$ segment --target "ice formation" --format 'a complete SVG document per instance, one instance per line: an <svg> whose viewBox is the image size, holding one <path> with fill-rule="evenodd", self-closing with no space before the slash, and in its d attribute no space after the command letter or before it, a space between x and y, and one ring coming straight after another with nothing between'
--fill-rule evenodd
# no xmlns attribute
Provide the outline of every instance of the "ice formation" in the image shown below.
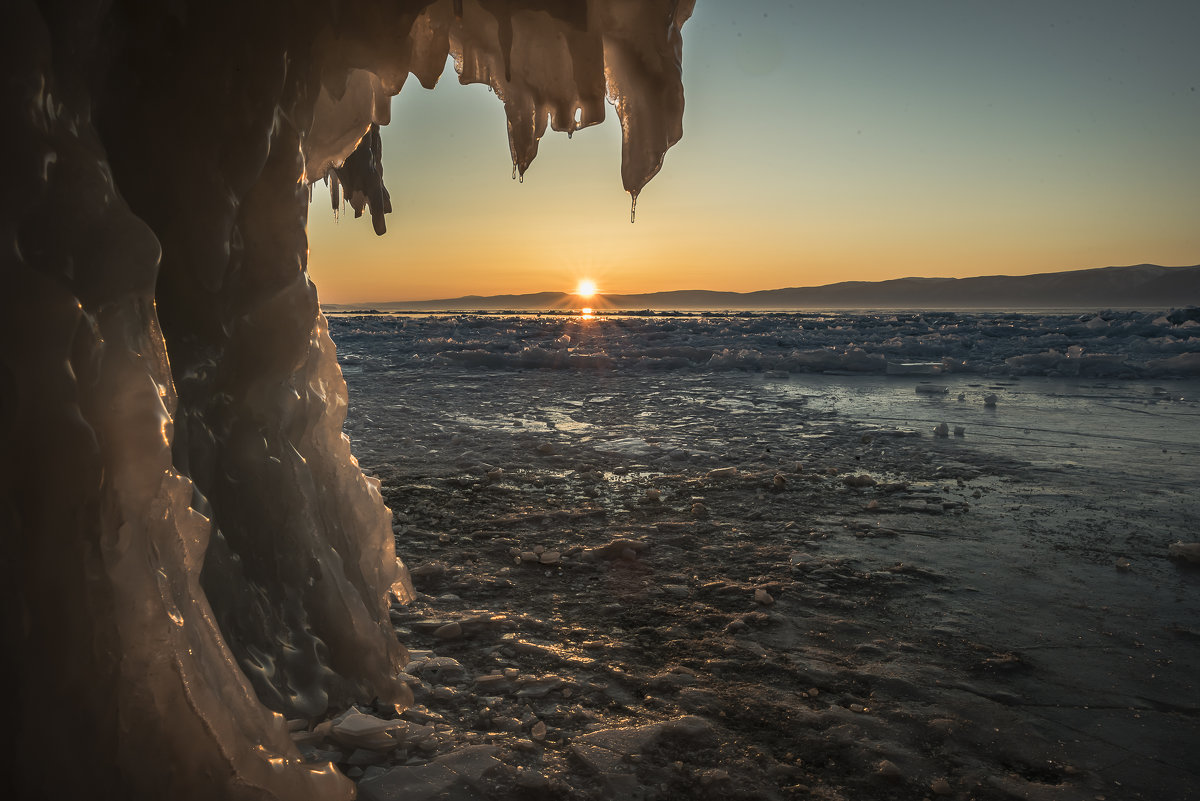
<svg viewBox="0 0 1200 801"><path fill-rule="evenodd" d="M775 312L642 313L604 316L589 322L568 314L525 315L483 314L411 316L336 314L329 318L344 369L403 370L433 365L520 369L597 370L650 373L739 371L784 376L820 372L925 376L959 373L998 376L1044 375L1053 377L1118 378L1183 378L1200 374L1200 341L1185 324L1173 324L1158 312L1106 311L1104 328L1088 324L1096 316L1079 314ZM916 391L942 393L945 387L922 383Z"/></svg>
<svg viewBox="0 0 1200 801"><path fill-rule="evenodd" d="M410 593L377 485L362 475L341 432L347 392L306 266L309 184L325 176L358 212L368 209L379 232L390 201L382 184L377 128L409 72L431 86L452 54L463 82L487 82L506 105L514 164L523 173L547 124L566 132L599 121L607 93L624 127L624 185L635 197L681 132L680 29L692 0L395 0L391 2L83 2L55 4L19 0L5 7L9 41L3 52L3 148L9 168L3 202L5 308L0 374L3 451L0 464L5 660L18 737L6 753L6 797L335 799L352 797L354 787L329 765L304 764L292 744L284 718L310 718L356 699L406 703L407 689L396 677L406 658L389 622L386 595Z"/></svg>

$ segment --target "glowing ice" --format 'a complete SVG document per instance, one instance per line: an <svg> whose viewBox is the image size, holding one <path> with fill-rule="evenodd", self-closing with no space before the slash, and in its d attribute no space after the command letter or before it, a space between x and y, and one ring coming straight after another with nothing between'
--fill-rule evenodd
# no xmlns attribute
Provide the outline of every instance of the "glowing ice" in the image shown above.
<svg viewBox="0 0 1200 801"><path fill-rule="evenodd" d="M523 174L547 125L568 132L600 121L607 93L624 127L623 184L634 194L653 176L680 130L679 26L690 13L692 1L398 0L387 4L212 0L60 7L19 0L7 7L1 97L8 176L0 218L6 243L0 273L8 302L0 326L0 469L5 659L20 737L8 752L7 776L19 797L349 799L354 788L329 765L303 764L282 717L318 717L330 706L374 697L404 705L409 695L398 674L406 658L388 619L386 597L411 593L377 484L361 475L341 430L346 408L345 387L306 267L309 183L328 175L333 191L382 229L391 202L383 186L377 129L409 73L431 87L452 52L463 82L487 82L506 105L513 158ZM62 770L62 753L43 746L72 731L71 770Z"/></svg>

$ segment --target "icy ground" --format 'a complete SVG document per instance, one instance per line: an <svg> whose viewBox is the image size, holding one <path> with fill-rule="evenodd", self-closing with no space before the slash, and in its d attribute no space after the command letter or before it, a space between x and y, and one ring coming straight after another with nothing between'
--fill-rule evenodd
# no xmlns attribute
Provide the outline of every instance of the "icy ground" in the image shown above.
<svg viewBox="0 0 1200 801"><path fill-rule="evenodd" d="M343 364L356 364L364 349L372 356L365 369L399 368L434 363L500 368L606 369L624 371L731 371L802 373L834 371L864 373L963 372L990 375L1031 375L1134 378L1200 375L1200 308L1168 312L1110 311L1083 314L953 313L710 313L601 317L593 320L571 315L532 316L472 315L445 316L339 315L331 319L331 329L343 352Z"/></svg>
<svg viewBox="0 0 1200 801"><path fill-rule="evenodd" d="M414 658L408 669L418 705L403 714L410 736L372 751L316 732L300 735L314 758L332 759L359 781L361 798L389 798L415 781L468 798L603 798L1054 799L1199 798L1195 751L1200 739L1200 571L1168 557L1170 542L1200 540L1200 382L983 375L1014 370L1004 359L1038 353L1052 334L1000 336L960 330L954 342L975 342L967 351L906 346L886 354L894 362L968 361L979 373L913 375L798 373L764 360L768 342L800 340L795 318L572 320L490 318L340 320L333 327L350 390L349 436L366 471L380 478L420 598L392 615ZM830 348L925 336L891 323L887 337L828 318L819 325ZM600 369L513 369L526 345L567 359L599 352L615 367ZM1121 340L1068 337L1060 346L1117 353L1149 370L1150 353ZM744 365L776 372L723 370L682 348L716 350L723 336ZM1186 341L1171 324L1143 342L1159 359L1188 354L1166 341ZM1042 331L1045 318L1019 318L1013 330Z"/></svg>

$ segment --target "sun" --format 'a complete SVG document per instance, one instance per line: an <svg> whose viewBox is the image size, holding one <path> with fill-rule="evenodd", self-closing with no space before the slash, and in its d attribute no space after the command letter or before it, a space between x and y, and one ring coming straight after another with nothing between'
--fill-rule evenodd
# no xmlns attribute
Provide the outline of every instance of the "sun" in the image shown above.
<svg viewBox="0 0 1200 801"><path fill-rule="evenodd" d="M590 297L596 294L597 290L597 287L595 282L589 279L582 279L578 282L575 294L581 297Z"/></svg>

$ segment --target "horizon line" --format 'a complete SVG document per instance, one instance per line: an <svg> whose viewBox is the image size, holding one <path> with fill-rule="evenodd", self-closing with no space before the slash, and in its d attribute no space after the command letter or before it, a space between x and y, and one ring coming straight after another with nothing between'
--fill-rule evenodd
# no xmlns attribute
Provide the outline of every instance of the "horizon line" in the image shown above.
<svg viewBox="0 0 1200 801"><path fill-rule="evenodd" d="M584 296L569 290L543 290L528 292L499 293L487 295L471 293L449 297L389 300L367 300L347 302L323 302L322 306L346 306L416 304L472 300L489 301L501 298L516 298L540 295L553 295L569 298L587 299L613 297L662 295L677 293L708 293L740 296L794 290L816 290L852 284L882 284L894 282L923 280L964 281L1001 278L1024 279L1046 276L1099 271L1144 268L1157 268L1175 270L1200 269L1200 263L1187 265L1164 265L1145 262L1131 265L1111 265L1103 267L1080 268L1024 274L991 274L965 277L912 275L878 280L851 279L824 284L799 286L795 285L742 291L697 288L636 291L597 290L594 294Z"/></svg>

